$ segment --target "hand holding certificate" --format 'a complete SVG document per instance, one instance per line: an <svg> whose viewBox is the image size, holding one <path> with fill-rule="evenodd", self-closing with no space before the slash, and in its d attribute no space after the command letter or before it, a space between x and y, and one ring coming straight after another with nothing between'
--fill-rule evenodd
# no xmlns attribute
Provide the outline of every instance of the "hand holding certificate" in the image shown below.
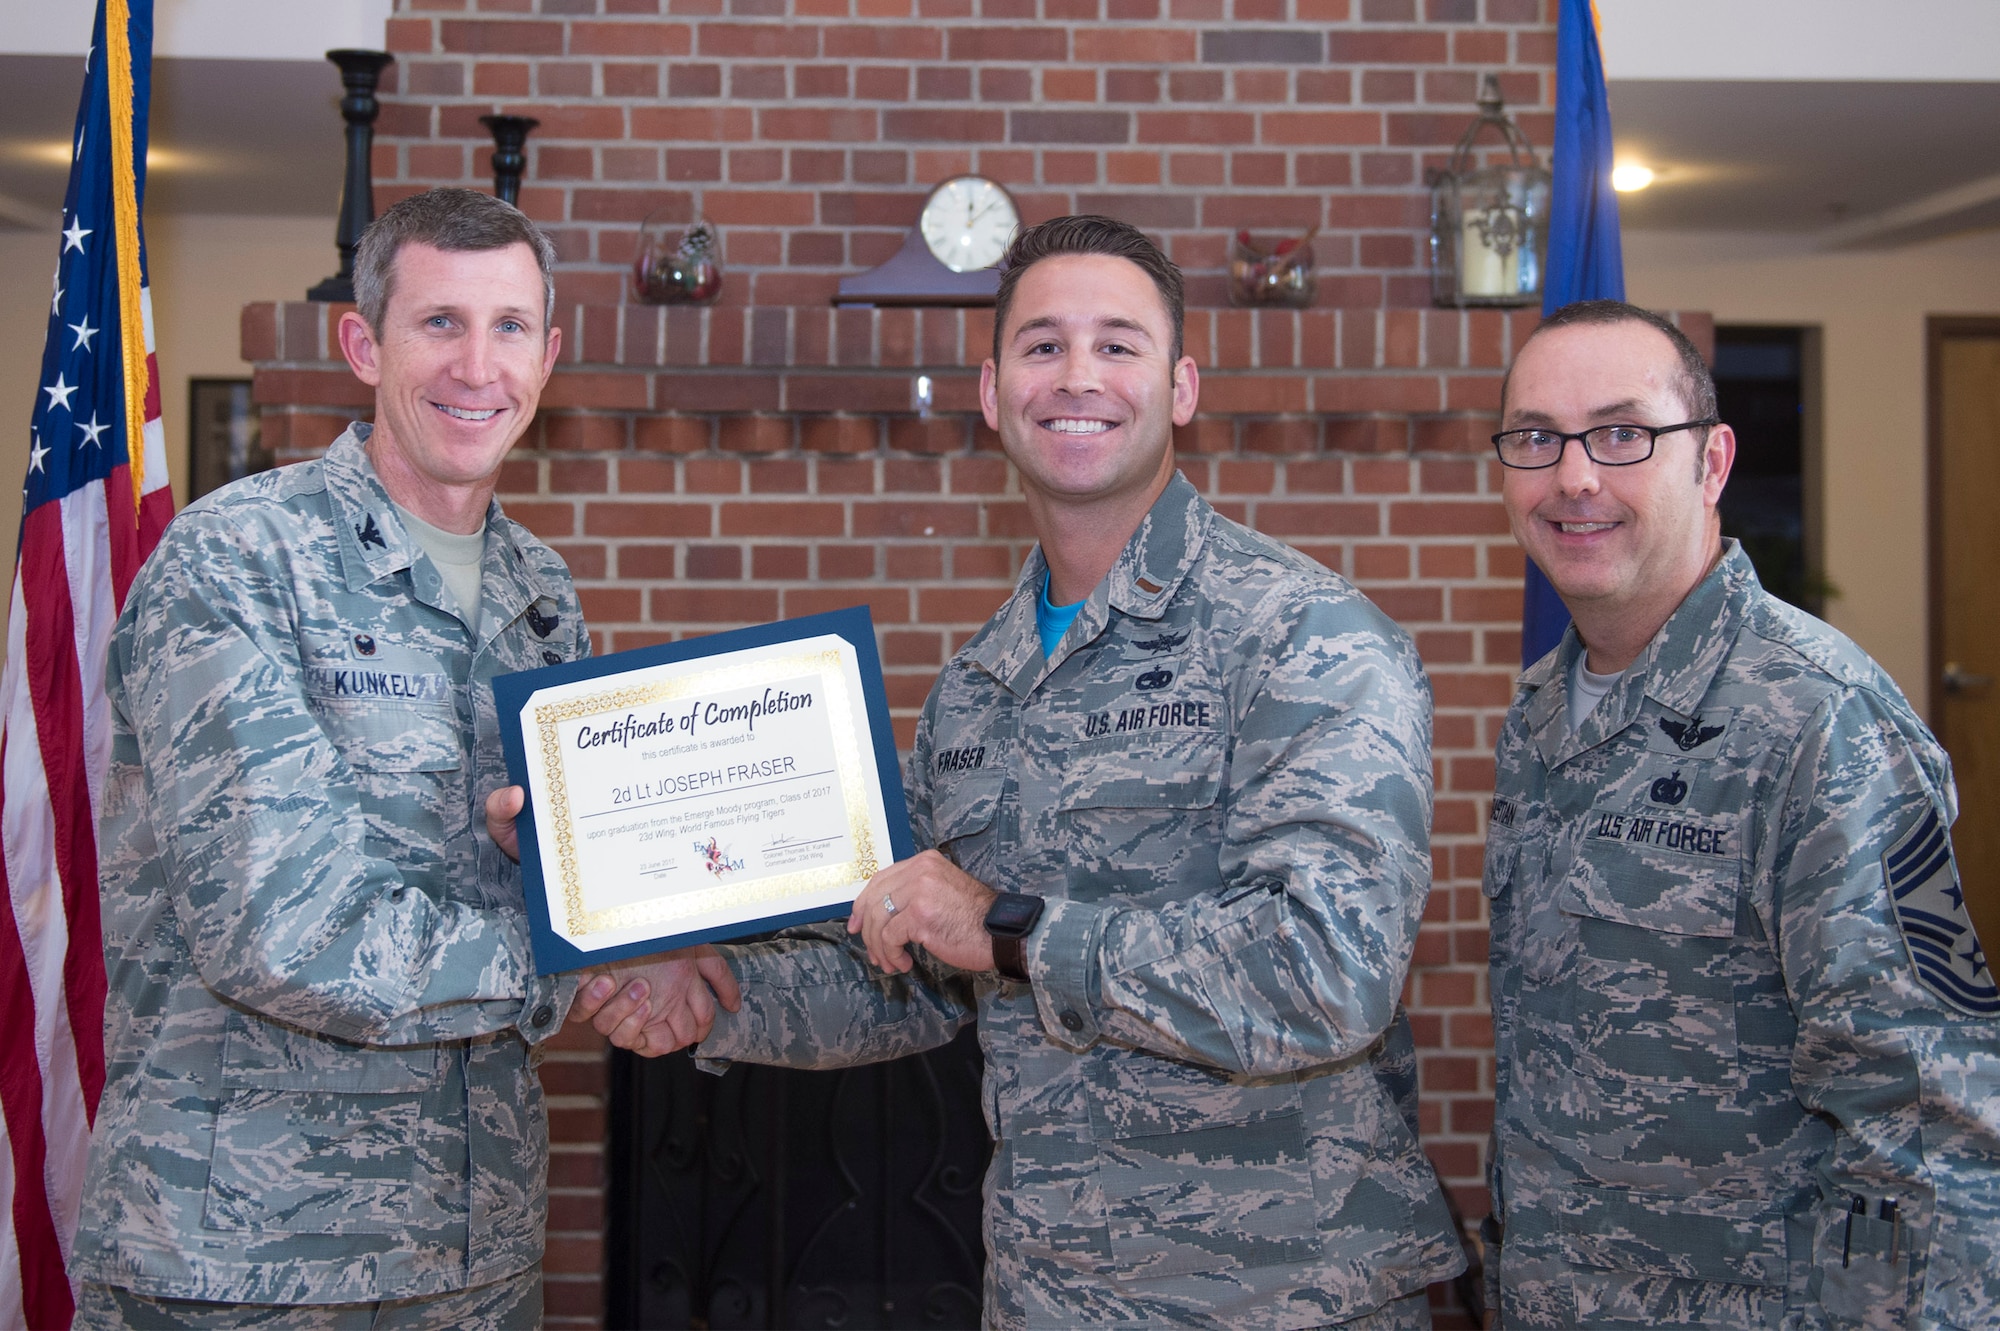
<svg viewBox="0 0 2000 1331"><path fill-rule="evenodd" d="M502 677L494 683L511 772L529 794L520 852L538 969L545 973L842 915L871 875L913 851L869 616L858 608Z"/></svg>

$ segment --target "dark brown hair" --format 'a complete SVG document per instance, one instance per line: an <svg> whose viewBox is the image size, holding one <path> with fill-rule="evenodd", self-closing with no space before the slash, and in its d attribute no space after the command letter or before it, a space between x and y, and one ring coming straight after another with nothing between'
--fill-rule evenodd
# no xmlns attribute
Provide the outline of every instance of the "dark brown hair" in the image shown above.
<svg viewBox="0 0 2000 1331"><path fill-rule="evenodd" d="M1708 420L1718 415L1716 388L1711 371L1693 342L1668 318L1651 310L1619 300L1598 299L1573 302L1556 309L1524 339L1522 349L1541 333L1565 327L1612 325L1636 321L1665 335L1675 351L1680 365L1673 386L1692 420ZM1502 407L1503 413L1512 372L1511 365L1502 386ZM1706 442L1706 428L1694 432L1699 442Z"/></svg>
<svg viewBox="0 0 2000 1331"><path fill-rule="evenodd" d="M1003 332L1016 287L1027 269L1041 260L1066 255L1101 255L1126 259L1137 265L1154 284L1169 317L1172 333L1170 366L1177 364L1183 355L1185 295L1182 273L1161 249L1131 224L1099 215L1076 215L1054 218L1018 232L1003 257L994 321L994 358L1000 358Z"/></svg>

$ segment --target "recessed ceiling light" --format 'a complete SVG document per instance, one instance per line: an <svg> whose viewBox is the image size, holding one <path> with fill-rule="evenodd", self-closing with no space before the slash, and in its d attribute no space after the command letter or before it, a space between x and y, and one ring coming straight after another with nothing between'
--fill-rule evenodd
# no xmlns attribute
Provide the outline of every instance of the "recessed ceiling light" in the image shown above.
<svg viewBox="0 0 2000 1331"><path fill-rule="evenodd" d="M1632 192L1645 189L1655 180L1655 173L1651 168L1634 163L1615 165L1612 175L1612 184L1615 191L1622 192Z"/></svg>

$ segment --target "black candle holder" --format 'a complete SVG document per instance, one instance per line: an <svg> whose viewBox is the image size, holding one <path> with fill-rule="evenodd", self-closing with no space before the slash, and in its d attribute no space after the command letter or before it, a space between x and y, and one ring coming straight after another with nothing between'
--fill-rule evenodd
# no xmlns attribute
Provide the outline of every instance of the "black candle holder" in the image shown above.
<svg viewBox="0 0 2000 1331"><path fill-rule="evenodd" d="M525 143L528 133L538 126L539 121L532 118L502 115L480 116L480 122L488 128L494 138L496 149L491 159L496 197L511 205L518 205L518 197L526 164Z"/></svg>
<svg viewBox="0 0 2000 1331"><path fill-rule="evenodd" d="M339 272L307 290L308 300L347 302L354 301L353 275L354 255L363 232L374 219L371 167L372 127L380 109L375 94L381 72L393 59L393 55L378 51L339 49L326 52L326 58L340 68L345 94L339 107L346 124L346 168L336 240L340 255Z"/></svg>

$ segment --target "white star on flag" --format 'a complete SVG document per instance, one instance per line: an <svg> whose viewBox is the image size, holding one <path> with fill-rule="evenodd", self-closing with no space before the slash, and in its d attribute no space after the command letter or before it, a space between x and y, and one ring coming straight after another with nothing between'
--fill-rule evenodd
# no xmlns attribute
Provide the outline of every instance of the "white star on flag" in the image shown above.
<svg viewBox="0 0 2000 1331"><path fill-rule="evenodd" d="M110 428L110 424L98 424L97 413L93 412L90 422L86 424L77 423L77 427L85 436L82 446L99 446L99 436Z"/></svg>
<svg viewBox="0 0 2000 1331"><path fill-rule="evenodd" d="M82 323L68 326L76 335L76 342L72 345L72 350L82 349L87 352L92 350L90 343L92 338L102 329L90 327L87 312Z"/></svg>
<svg viewBox="0 0 2000 1331"><path fill-rule="evenodd" d="M69 406L69 398L77 391L79 386L66 384L64 375L59 373L58 378L53 386L45 386L42 390L50 396L49 407L52 411L57 405L67 410Z"/></svg>
<svg viewBox="0 0 2000 1331"><path fill-rule="evenodd" d="M79 253L84 252L83 239L94 232L89 229L80 228L80 219L73 217L70 226L62 232L65 239L63 253L74 247Z"/></svg>
<svg viewBox="0 0 2000 1331"><path fill-rule="evenodd" d="M60 274L58 273L53 280L54 292L51 311L52 315L60 316L61 308L61 303L64 291L60 284Z"/></svg>
<svg viewBox="0 0 2000 1331"><path fill-rule="evenodd" d="M33 446L31 454L30 472L43 471L43 459L51 450L46 446L41 444L38 432L33 435Z"/></svg>

